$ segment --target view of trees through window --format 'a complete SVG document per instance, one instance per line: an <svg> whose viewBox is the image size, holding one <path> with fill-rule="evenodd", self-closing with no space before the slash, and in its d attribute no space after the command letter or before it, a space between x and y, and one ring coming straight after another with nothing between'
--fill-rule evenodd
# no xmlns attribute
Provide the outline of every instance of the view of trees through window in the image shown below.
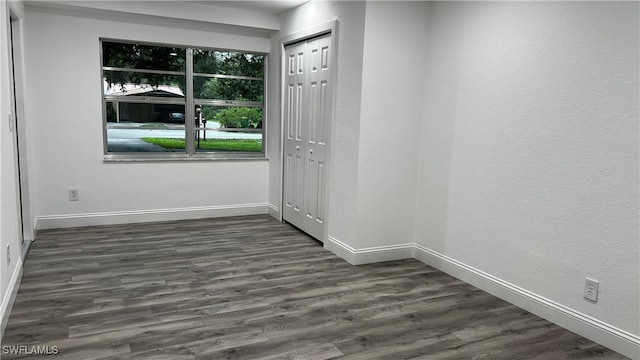
<svg viewBox="0 0 640 360"><path fill-rule="evenodd" d="M106 154L145 152L169 152L187 154L214 152L219 153L262 152L263 124L265 55L233 51L115 42L102 40L102 54L105 118ZM192 105L192 111L185 111ZM193 115L192 121L186 120ZM187 143L192 140L192 147Z"/></svg>

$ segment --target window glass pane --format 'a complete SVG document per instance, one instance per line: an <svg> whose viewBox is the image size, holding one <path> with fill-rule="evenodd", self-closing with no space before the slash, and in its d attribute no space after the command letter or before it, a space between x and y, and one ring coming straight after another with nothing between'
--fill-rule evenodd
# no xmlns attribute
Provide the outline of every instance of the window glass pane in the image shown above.
<svg viewBox="0 0 640 360"><path fill-rule="evenodd" d="M184 98L186 93L185 76L151 74L131 72L111 71L103 71L104 83L104 94L110 96L134 96Z"/></svg>
<svg viewBox="0 0 640 360"><path fill-rule="evenodd" d="M184 48L143 45L127 43L116 43L103 41L103 66L137 69L173 71L185 71L185 61L186 52Z"/></svg>
<svg viewBox="0 0 640 360"><path fill-rule="evenodd" d="M185 105L142 103L116 102L106 102L107 130L107 149L108 153L121 152L185 152L185 130L184 121Z"/></svg>
<svg viewBox="0 0 640 360"><path fill-rule="evenodd" d="M194 49L193 51L194 73L200 73L226 75L244 76L251 77L263 78L264 72L264 55L247 54L235 52L213 51Z"/></svg>
<svg viewBox="0 0 640 360"><path fill-rule="evenodd" d="M263 136L262 127L263 113L262 108L256 107L229 107L201 106L197 105L195 111L197 120L196 123L195 146L196 152L262 152L262 144Z"/></svg>
<svg viewBox="0 0 640 360"><path fill-rule="evenodd" d="M186 146L186 135L193 136L195 151L199 153L244 153L252 157L263 152L263 129L264 75L265 55L251 54L240 52L196 49L178 46L168 46L102 41L103 77L103 93L106 106L106 133L107 153L159 152L175 152L193 156L190 145ZM224 106L196 105L196 119L186 119L185 110L186 103L195 104L204 102L220 104ZM192 64L186 64L187 54L193 53ZM193 74L187 77L187 67L193 65ZM188 81L194 86L193 92L187 93ZM240 107L242 101L251 106Z"/></svg>
<svg viewBox="0 0 640 360"><path fill-rule="evenodd" d="M260 80L228 79L224 78L210 78L194 76L194 94L195 98L206 99L231 100L244 101L263 101L264 81Z"/></svg>

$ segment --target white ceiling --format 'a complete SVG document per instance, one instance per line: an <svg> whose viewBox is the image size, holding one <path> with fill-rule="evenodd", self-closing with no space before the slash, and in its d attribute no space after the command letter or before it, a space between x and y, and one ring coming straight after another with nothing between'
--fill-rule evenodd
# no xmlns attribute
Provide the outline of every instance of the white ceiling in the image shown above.
<svg viewBox="0 0 640 360"><path fill-rule="evenodd" d="M247 10L251 10L270 13L274 14L278 14L296 7L309 1L310 0L234 0L227 1L215 0L198 0L197 3L235 8Z"/></svg>
<svg viewBox="0 0 640 360"><path fill-rule="evenodd" d="M156 24L160 17L164 26L170 26L192 28L204 28L210 31L214 25L217 31L261 37L268 37L275 31L279 30L279 14L305 3L310 0L224 0L85 0L24 0L25 7L29 10L77 15L87 17L105 18L109 19L115 17L119 20L140 23Z"/></svg>

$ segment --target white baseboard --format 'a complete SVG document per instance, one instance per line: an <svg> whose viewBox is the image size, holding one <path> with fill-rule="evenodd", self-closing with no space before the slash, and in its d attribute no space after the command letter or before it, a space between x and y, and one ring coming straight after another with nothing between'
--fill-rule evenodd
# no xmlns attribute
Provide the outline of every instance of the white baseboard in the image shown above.
<svg viewBox="0 0 640 360"><path fill-rule="evenodd" d="M328 235L327 240L324 244L324 247L333 253L347 261L353 265L360 265L364 264L412 258L413 252L413 244L403 244L388 246L372 247L360 249L356 249Z"/></svg>
<svg viewBox="0 0 640 360"><path fill-rule="evenodd" d="M35 218L35 230L89 226L122 224L179 220L197 219L217 217L251 215L264 214L268 213L269 205L265 203L263 204L242 204L215 206L165 209L157 209L113 212L38 216Z"/></svg>
<svg viewBox="0 0 640 360"><path fill-rule="evenodd" d="M635 360L640 360L640 336L635 335L592 317L545 298L508 282L417 244L404 244L389 246L356 249L333 237L329 236L324 244L325 248L350 263L356 265L409 258L413 258L455 277L491 294L578 334Z"/></svg>
<svg viewBox="0 0 640 360"><path fill-rule="evenodd" d="M467 265L414 243L414 258L506 301L611 349L636 360L640 360L640 337L617 328L599 320L550 300Z"/></svg>
<svg viewBox="0 0 640 360"><path fill-rule="evenodd" d="M272 204L268 204L268 214L273 217L277 219L280 219L280 211L278 207Z"/></svg>
<svg viewBox="0 0 640 360"><path fill-rule="evenodd" d="M8 322L10 313L14 303L19 287L22 278L23 268L23 262L21 258L17 258L17 263L15 267L8 286L7 292L2 300L0 307L0 341L4 334L5 329Z"/></svg>

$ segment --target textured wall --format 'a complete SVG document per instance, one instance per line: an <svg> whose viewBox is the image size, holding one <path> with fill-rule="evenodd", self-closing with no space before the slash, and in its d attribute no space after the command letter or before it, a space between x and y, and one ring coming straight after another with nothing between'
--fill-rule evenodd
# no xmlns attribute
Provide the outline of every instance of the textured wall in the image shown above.
<svg viewBox="0 0 640 360"><path fill-rule="evenodd" d="M426 58L427 12L428 4L424 2L385 2L368 2L366 11L362 90L358 176L358 239L353 247L357 248L412 243L418 159L420 144L422 109L421 104L424 98L426 69L424 65Z"/></svg>
<svg viewBox="0 0 640 360"><path fill-rule="evenodd" d="M638 199L639 3L574 3L483 3L434 3L430 9L427 79L416 219L416 242L426 247L561 304L634 334L640 334L638 311L640 294ZM581 298L585 276L600 280L600 297L596 305Z"/></svg>
<svg viewBox="0 0 640 360"><path fill-rule="evenodd" d="M275 32L270 39L270 53L268 61L267 107L266 149L266 154L269 158L268 181L268 203L273 208L277 208L280 212L282 186L281 177L282 173L281 134L281 115L280 111L281 105L281 73L280 32Z"/></svg>
<svg viewBox="0 0 640 360"><path fill-rule="evenodd" d="M0 323L5 324L8 319L7 307L9 306L11 293L18 275L21 255L20 233L18 195L16 152L15 133L9 128L8 114L14 113L11 101L10 65L9 52L10 40L8 31L9 21L9 3L0 1L0 168L1 172L0 181L0 263ZM10 245L10 252L11 262L7 264L7 245Z"/></svg>
<svg viewBox="0 0 640 360"><path fill-rule="evenodd" d="M338 39L338 57L336 91L335 116L333 130L334 134L332 147L329 210L328 218L329 235L348 243L353 243L356 238L356 206L359 132L360 122L360 105L362 77L362 55L364 35L365 2L316 2L312 1L281 15L281 35L286 36L335 19L339 20ZM275 174L271 174L272 180Z"/></svg>
<svg viewBox="0 0 640 360"><path fill-rule="evenodd" d="M130 163L104 163L102 152L101 86L100 79L99 37L196 45L269 52L269 39L262 38L94 19L29 12L26 21L26 67L28 96L27 100L29 133L28 142L31 150L33 171L31 175L35 215L41 216L202 207L250 204L265 204L267 200L268 165L266 161L172 162ZM72 186L79 189L80 202L69 202L67 192Z"/></svg>

